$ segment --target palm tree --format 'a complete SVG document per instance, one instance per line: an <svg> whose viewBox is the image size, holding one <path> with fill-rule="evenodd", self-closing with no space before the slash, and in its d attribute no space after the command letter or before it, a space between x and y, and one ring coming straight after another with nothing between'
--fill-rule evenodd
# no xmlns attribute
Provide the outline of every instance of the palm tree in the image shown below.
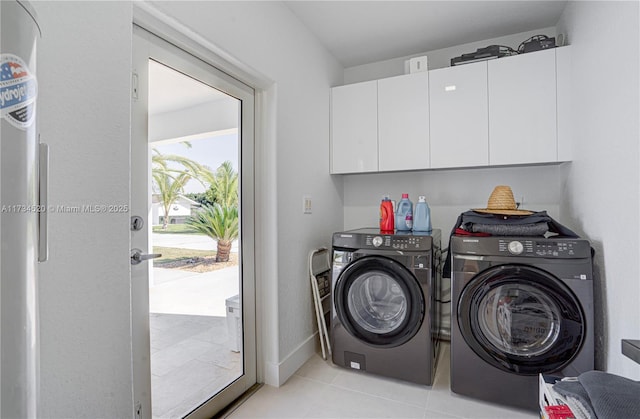
<svg viewBox="0 0 640 419"><path fill-rule="evenodd" d="M224 161L218 168L214 174L213 172L211 177L204 179L210 184L210 188L206 193L207 198L213 202L216 202L228 207L238 206L238 173L234 170L231 161Z"/></svg>
<svg viewBox="0 0 640 419"><path fill-rule="evenodd" d="M194 177L202 182L201 178L208 181L213 177L211 171L208 167L186 157L180 155L170 154L162 154L155 147L152 151L152 172L163 171L169 173L175 173L188 172ZM176 169L175 165L183 167L181 169Z"/></svg>
<svg viewBox="0 0 640 419"><path fill-rule="evenodd" d="M229 261L229 256L233 240L237 239L239 234L239 228L238 207L226 206L217 203L213 205L206 205L194 215L187 218L186 224L198 231L208 236L217 241L217 247L216 262L225 262Z"/></svg>
<svg viewBox="0 0 640 419"><path fill-rule="evenodd" d="M186 173L182 173L175 176L170 175L168 172L158 171L152 174L164 211L163 229L167 229L169 222L169 212L173 204L179 197L182 193L186 184L191 178L190 174Z"/></svg>
<svg viewBox="0 0 640 419"><path fill-rule="evenodd" d="M184 191L185 185L193 178L203 183L201 179L208 179L212 177L211 171L205 166L183 156L175 155L166 155L162 154L157 150L153 148L152 163L152 175L154 182L154 188L159 194L164 210L163 230L167 228L169 223L169 212L172 205ZM176 164L182 167L179 169L173 168Z"/></svg>
<svg viewBox="0 0 640 419"><path fill-rule="evenodd" d="M217 196L220 200L221 204L227 206L233 206L237 207L238 203L238 173L234 170L231 161L225 161L217 170L215 174L215 181L212 186L215 191Z"/></svg>

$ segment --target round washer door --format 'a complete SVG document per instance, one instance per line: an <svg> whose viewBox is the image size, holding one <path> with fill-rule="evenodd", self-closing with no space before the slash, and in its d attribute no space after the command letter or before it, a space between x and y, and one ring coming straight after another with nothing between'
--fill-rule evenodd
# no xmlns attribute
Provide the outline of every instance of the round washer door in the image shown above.
<svg viewBox="0 0 640 419"><path fill-rule="evenodd" d="M391 347L398 346L408 341L416 334L423 322L425 307L424 297L420 285L412 273L400 263L392 259L381 256L367 256L355 260L342 270L336 282L334 293L334 301L336 313L342 324L351 335L368 344L381 347Z"/></svg>
<svg viewBox="0 0 640 419"><path fill-rule="evenodd" d="M584 316L579 303L569 288L553 275L534 266L512 264L492 267L476 275L464 288L458 302L458 324L463 337L475 353L491 365L509 372L524 375L532 375L559 370L574 359L582 346L586 327Z"/></svg>

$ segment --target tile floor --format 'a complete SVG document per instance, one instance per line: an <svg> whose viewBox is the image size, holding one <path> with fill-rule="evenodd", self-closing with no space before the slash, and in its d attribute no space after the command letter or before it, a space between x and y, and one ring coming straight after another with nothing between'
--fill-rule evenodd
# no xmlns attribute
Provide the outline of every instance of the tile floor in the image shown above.
<svg viewBox="0 0 640 419"><path fill-rule="evenodd" d="M241 353L229 350L226 317L150 313L151 345L152 404L153 418L182 418L204 401L241 375L242 368Z"/></svg>
<svg viewBox="0 0 640 419"><path fill-rule="evenodd" d="M522 418L534 419L539 417L538 413L501 407L497 405L486 403L451 393L449 382L449 344L443 344L437 369L434 385L430 387L364 374L338 367L323 359L316 354L282 386L278 388L265 385L235 410L229 413L226 417L234 419L249 418L418 418L422 419L439 418L507 418L511 419Z"/></svg>

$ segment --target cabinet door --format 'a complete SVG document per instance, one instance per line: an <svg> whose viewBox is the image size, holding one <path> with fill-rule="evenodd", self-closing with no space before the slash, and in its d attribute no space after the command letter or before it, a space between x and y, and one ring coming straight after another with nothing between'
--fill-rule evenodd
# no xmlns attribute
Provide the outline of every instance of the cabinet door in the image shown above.
<svg viewBox="0 0 640 419"><path fill-rule="evenodd" d="M345 173L372 172L378 170L378 144L377 121L377 81L371 81L332 88L331 103L331 174Z"/></svg>
<svg viewBox="0 0 640 419"><path fill-rule="evenodd" d="M410 170L429 168L429 72L420 72L378 80L378 116L379 154L379 171Z"/></svg>
<svg viewBox="0 0 640 419"><path fill-rule="evenodd" d="M558 152L558 161L568 161L572 160L573 141L572 121L571 86L571 72L572 66L571 47L568 46L554 49L556 53L557 101L557 130Z"/></svg>
<svg viewBox="0 0 640 419"><path fill-rule="evenodd" d="M488 116L487 91L487 61L434 70L430 72L430 128L431 168L485 166L489 164Z"/></svg>
<svg viewBox="0 0 640 419"><path fill-rule="evenodd" d="M492 60L488 62L489 130L489 161L491 165L553 162L557 161L555 49L536 52Z"/></svg>

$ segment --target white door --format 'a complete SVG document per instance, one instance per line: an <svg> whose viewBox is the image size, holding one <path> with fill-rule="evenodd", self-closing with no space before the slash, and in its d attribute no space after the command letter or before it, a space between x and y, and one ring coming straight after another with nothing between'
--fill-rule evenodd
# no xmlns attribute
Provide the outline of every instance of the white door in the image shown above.
<svg viewBox="0 0 640 419"><path fill-rule="evenodd" d="M149 66L150 60L170 68L236 99L238 103L238 152L239 196L238 281L240 313L234 312L232 316L240 322L239 339L240 368L238 376L222 385L221 389L204 394L185 395L185 399L191 401L191 408L184 412L173 412L171 416L202 417L211 417L226 406L256 383L255 281L254 274L254 90L193 56L134 25L133 64L131 162L131 196L130 203L131 215L141 217L140 229L131 228L131 249L139 249L141 254L152 256L151 241L152 208L151 199L151 162L149 142ZM147 418L159 415L153 410L152 395L150 331L149 294L152 261L144 260L131 266L132 332L134 399L138 417ZM177 391L184 391L185 383L177 381L171 386ZM185 348L175 353L183 355L193 349Z"/></svg>

